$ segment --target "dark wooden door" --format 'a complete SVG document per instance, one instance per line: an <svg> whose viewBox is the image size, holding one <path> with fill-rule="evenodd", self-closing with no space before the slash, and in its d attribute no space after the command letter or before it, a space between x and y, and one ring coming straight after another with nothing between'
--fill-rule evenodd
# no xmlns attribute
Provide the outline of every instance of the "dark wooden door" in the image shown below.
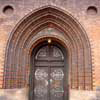
<svg viewBox="0 0 100 100"><path fill-rule="evenodd" d="M66 99L67 100L69 100L66 97L66 87L65 85L67 85L65 81L65 67L64 56L62 52L57 46L51 45L47 45L42 47L41 47L35 55L34 58L34 73L32 73L34 77L33 81L32 82L33 86L32 99L30 100L65 100L65 97Z"/></svg>

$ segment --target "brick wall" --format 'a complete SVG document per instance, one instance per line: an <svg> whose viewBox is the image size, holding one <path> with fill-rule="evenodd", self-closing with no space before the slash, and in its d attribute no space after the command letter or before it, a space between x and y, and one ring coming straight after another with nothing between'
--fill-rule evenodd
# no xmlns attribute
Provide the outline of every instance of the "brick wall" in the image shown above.
<svg viewBox="0 0 100 100"><path fill-rule="evenodd" d="M9 0L1 0L0 3L0 88L2 88L3 80L3 73L5 57L6 47L7 41L11 32L16 24L26 15L30 12L42 6L51 5L56 6L62 9L67 11L68 12L75 18L80 22L84 29L85 29L90 41L92 53L92 57L93 73L93 81L94 89L98 86L100 86L100 51L100 1L98 0L63 0L23 0L13 0L15 1ZM12 8L8 9L8 11L5 9L4 8L8 5L12 7ZM90 7L91 6L95 6L89 11L87 11L88 7ZM96 7L97 10L93 9ZM13 10L11 9L13 8Z"/></svg>

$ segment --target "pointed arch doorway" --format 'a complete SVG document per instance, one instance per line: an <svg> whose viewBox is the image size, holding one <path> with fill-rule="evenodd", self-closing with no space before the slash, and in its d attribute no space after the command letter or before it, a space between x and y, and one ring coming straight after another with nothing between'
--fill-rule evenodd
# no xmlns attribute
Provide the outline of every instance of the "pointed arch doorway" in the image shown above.
<svg viewBox="0 0 100 100"><path fill-rule="evenodd" d="M39 41L38 43L44 39L42 38L44 38L50 37L55 38L59 40L56 40L57 44L61 43L62 46L61 46L60 50L63 51L61 48L64 46L66 48L68 52L68 56L66 58L68 57L68 67L65 68L69 68L69 89L75 89L88 90L92 90L93 88L92 68L91 52L91 48L89 39L86 32L85 31L78 21L71 15L67 12L59 8L50 6L46 6L38 9L32 12L28 15L23 18L16 26L9 37L6 49L5 59L4 76L4 82L3 87L7 89L16 88L21 88L25 87L29 85L29 76L32 70L29 69L32 68L30 62L30 57L32 53L32 48L35 48L37 44L36 41L40 40ZM33 88L31 88L32 90L30 94L32 95L34 91ZM31 74L31 76L33 75L32 79L34 79L34 74ZM41 43L40 43L41 45L43 44ZM59 47L56 45L55 45L55 46ZM51 93L49 92L48 92L49 94Z"/></svg>
<svg viewBox="0 0 100 100"><path fill-rule="evenodd" d="M48 44L49 40L41 43L37 46L36 46L32 52L31 63L32 64L31 66L30 87L30 93L29 100L68 100L68 63L66 59L68 58L67 55L67 53L64 47L58 43L54 41L50 40L51 42L49 43Z"/></svg>

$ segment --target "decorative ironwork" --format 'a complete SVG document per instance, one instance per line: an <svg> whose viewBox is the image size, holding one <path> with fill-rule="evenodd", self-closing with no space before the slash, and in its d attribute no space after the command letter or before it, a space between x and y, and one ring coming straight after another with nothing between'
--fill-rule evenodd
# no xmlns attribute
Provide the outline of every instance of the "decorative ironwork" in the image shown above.
<svg viewBox="0 0 100 100"><path fill-rule="evenodd" d="M46 70L42 69L37 69L35 72L35 78L38 80L44 80L48 77L48 73L44 71Z"/></svg>
<svg viewBox="0 0 100 100"><path fill-rule="evenodd" d="M58 69L60 68L56 69L51 73L51 77L55 80L62 80L64 76L64 74L62 70L63 69Z"/></svg>
<svg viewBox="0 0 100 100"><path fill-rule="evenodd" d="M53 55L54 57L61 57L62 58L62 60L64 59L63 54L62 54L61 50L58 49L58 48L54 47L54 49L53 49ZM57 50L58 49L58 50Z"/></svg>
<svg viewBox="0 0 100 100"><path fill-rule="evenodd" d="M46 57L47 53L46 55L47 52L46 51L47 48L43 48L39 50L36 56L36 60L38 57Z"/></svg>
<svg viewBox="0 0 100 100"><path fill-rule="evenodd" d="M55 88L51 90L51 95L57 97L62 97L64 95L64 91L63 88Z"/></svg>
<svg viewBox="0 0 100 100"><path fill-rule="evenodd" d="M40 97L45 97L43 96L47 95L47 87L41 86L36 86L34 90L34 92L35 96Z"/></svg>

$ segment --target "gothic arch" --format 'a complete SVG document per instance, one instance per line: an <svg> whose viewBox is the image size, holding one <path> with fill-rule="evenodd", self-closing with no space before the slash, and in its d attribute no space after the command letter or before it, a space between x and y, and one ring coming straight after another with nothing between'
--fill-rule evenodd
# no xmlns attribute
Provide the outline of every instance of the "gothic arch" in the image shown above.
<svg viewBox="0 0 100 100"><path fill-rule="evenodd" d="M12 32L9 38L6 50L5 62L4 77L4 88L20 88L25 86L28 82L30 70L30 57L32 49L33 47L34 49L35 45L39 43L46 38L50 37L56 39L54 40L58 40L60 43L65 45L65 46L68 50L69 56L70 84L70 88L81 89L86 89L91 90L92 88L92 71L91 54L91 50L89 40L86 33L82 27L75 18L74 18L67 12L60 9L56 7L51 6L47 6L38 9L32 12L23 18L16 26ZM48 30L48 28L51 28L59 31L58 34L53 33L41 32L46 29Z"/></svg>

